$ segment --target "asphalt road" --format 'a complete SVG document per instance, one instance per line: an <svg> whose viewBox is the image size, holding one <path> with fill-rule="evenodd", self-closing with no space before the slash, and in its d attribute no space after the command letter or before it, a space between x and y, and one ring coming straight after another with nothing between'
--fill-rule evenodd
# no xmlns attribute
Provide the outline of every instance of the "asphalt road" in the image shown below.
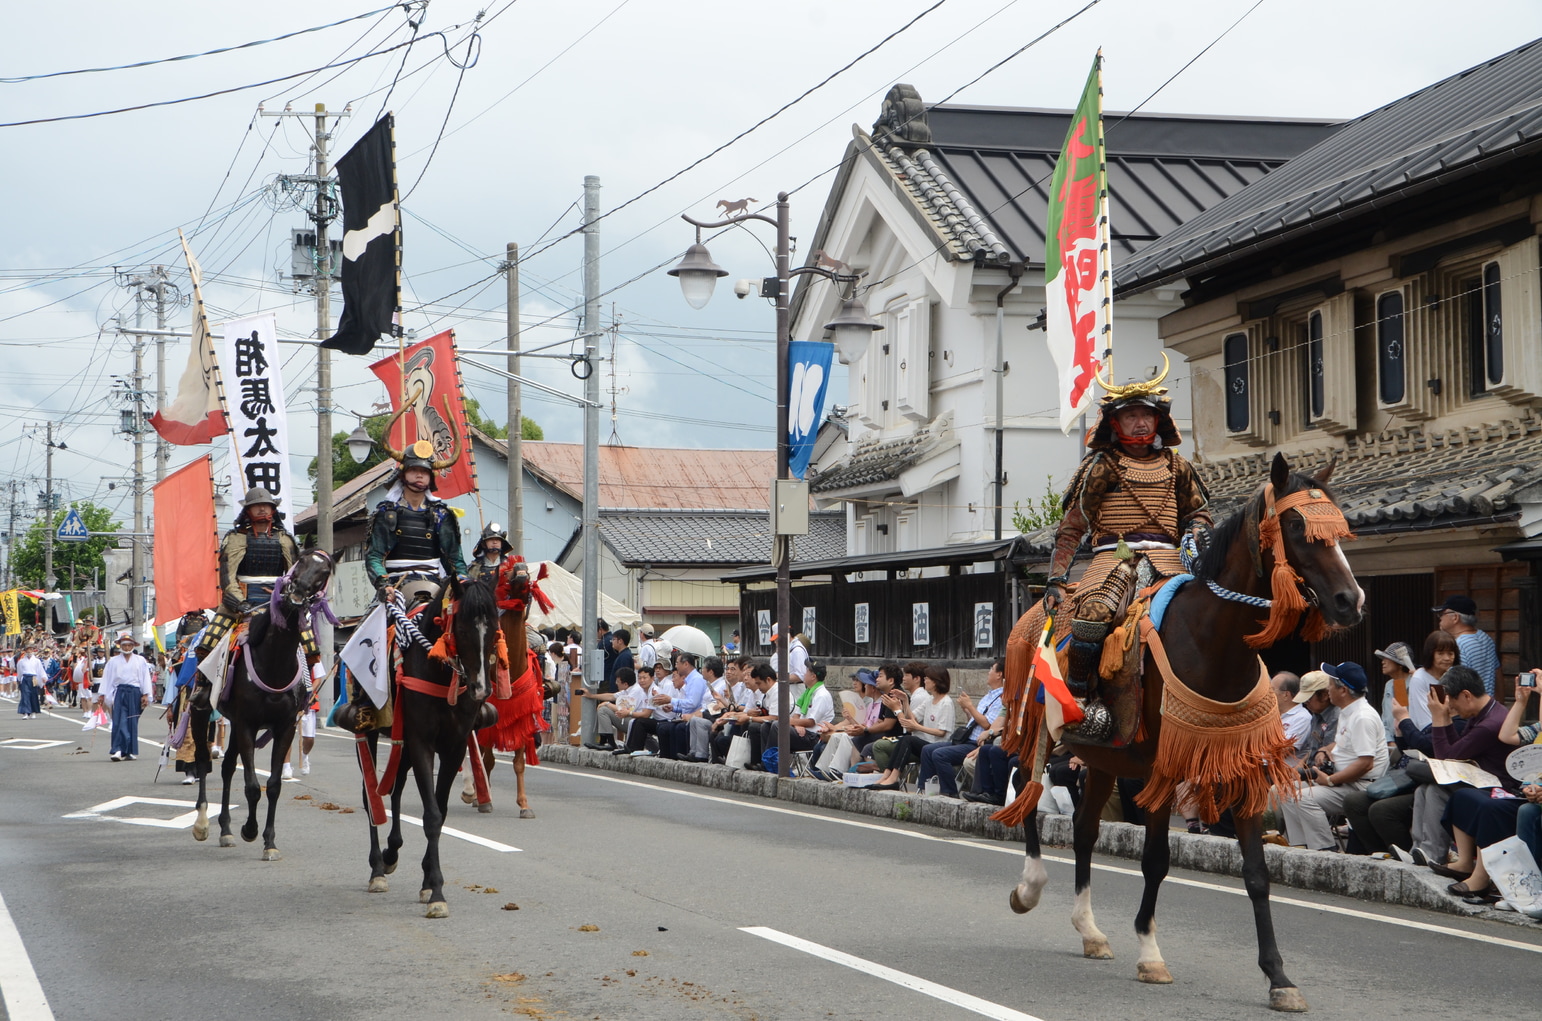
<svg viewBox="0 0 1542 1021"><path fill-rule="evenodd" d="M90 752L73 714L22 721L0 701L0 893L26 953L21 956L0 913L0 1016L9 1021L150 1017L194 1021L250 1016L269 1019L458 1018L964 1019L1233 1018L1267 1016L1265 980L1257 968L1251 913L1236 879L1178 872L1162 891L1159 937L1176 984L1157 988L1136 982L1133 919L1141 881L1129 861L1100 861L1093 902L1118 959L1085 961L1069 921L1072 867L1054 851L1044 901L1029 917L1012 915L1005 895L1020 871L1021 848L752 799L562 767L533 768L528 775L536 820L518 820L508 766L494 772L495 813L483 816L456 801L449 824L482 842L447 835L441 845L452 917L427 921L417 900L422 833L412 826L389 893L368 895L366 818L358 808L358 776L348 739L322 736L312 775L284 785L277 830L284 861L261 863L260 844L195 843L188 828L192 789L153 779L157 748L146 743L138 762L110 764L103 734ZM1319 1018L1534 1018L1542 931L1291 891L1276 899L1275 918L1288 969ZM35 973L48 1004L28 1006L29 974Z"/></svg>

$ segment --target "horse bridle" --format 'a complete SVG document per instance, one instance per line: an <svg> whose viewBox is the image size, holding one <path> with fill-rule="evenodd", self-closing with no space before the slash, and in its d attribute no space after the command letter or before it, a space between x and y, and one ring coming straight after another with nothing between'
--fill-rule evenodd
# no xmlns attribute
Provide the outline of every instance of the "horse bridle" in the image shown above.
<svg viewBox="0 0 1542 1021"><path fill-rule="evenodd" d="M1259 501L1251 499L1243 522L1256 577L1263 579L1266 574L1262 558L1266 544L1271 545L1277 561L1284 558L1283 537L1280 522L1285 511L1296 509L1306 521L1316 517L1328 519L1331 528L1317 530L1324 533L1323 538L1331 543L1335 539L1326 534L1331 531L1344 536L1351 534L1341 510L1322 488L1312 487L1275 499L1273 483L1265 483L1261 511ZM1265 609L1271 609L1275 600L1267 597L1250 595L1228 589L1209 578L1207 585L1210 591L1222 599ZM1282 559L1290 571L1308 606L1314 608L1319 606L1317 594L1301 577L1287 559ZM1272 528L1265 528L1264 521L1273 521ZM1185 544L1191 543L1191 536L1185 536Z"/></svg>

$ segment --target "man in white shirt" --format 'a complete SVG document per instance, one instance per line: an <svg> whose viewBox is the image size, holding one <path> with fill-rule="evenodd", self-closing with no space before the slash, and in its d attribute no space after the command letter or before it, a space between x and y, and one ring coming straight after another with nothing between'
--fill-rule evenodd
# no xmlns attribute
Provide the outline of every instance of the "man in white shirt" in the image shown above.
<svg viewBox="0 0 1542 1021"><path fill-rule="evenodd" d="M46 678L46 666L37 654L37 643L28 643L24 655L16 664L18 684L18 714L24 719L36 718L40 709L42 687Z"/></svg>
<svg viewBox="0 0 1542 1021"><path fill-rule="evenodd" d="M808 751L816 746L824 732L829 730L834 720L833 698L825 685L826 667L824 662L810 659L806 661L804 677L805 691L795 701L789 712L789 752ZM764 728L752 728L750 733L752 765L760 761L764 748L780 747L779 732L774 708L771 720Z"/></svg>
<svg viewBox="0 0 1542 1021"><path fill-rule="evenodd" d="M1289 761L1293 768L1300 765L1301 751L1311 729L1311 713L1304 705L1297 702L1296 697L1300 690L1300 679L1296 674L1283 671L1274 675L1271 679L1286 736L1291 740L1293 748Z"/></svg>
<svg viewBox="0 0 1542 1021"><path fill-rule="evenodd" d="M791 698L795 699L803 695L809 652L800 637L795 633L788 641L788 655L789 667L788 676ZM777 652L773 652L769 660L771 669L779 675L780 669L780 660ZM780 625L773 625L771 639L773 646L777 643Z"/></svg>
<svg viewBox="0 0 1542 1021"><path fill-rule="evenodd" d="M117 643L120 654L108 660L100 686L99 699L112 709L111 761L133 761L138 755L138 725L140 715L152 696L152 679L147 661L135 651L138 644L129 631L119 632Z"/></svg>
<svg viewBox="0 0 1542 1021"><path fill-rule="evenodd" d="M1280 803L1290 844L1320 850L1337 850L1329 819L1330 815L1343 814L1344 794L1350 790L1361 790L1386 773L1389 761L1384 731L1379 714L1366 701L1367 678L1358 663L1346 662L1335 665L1323 663L1320 669L1330 677L1329 699L1339 710L1337 732L1332 751L1333 771L1328 771L1312 766L1304 767L1298 800L1285 799Z"/></svg>
<svg viewBox="0 0 1542 1021"><path fill-rule="evenodd" d="M585 746L598 751L615 751L618 746L616 736L619 731L624 744L626 727L631 718L629 714L636 706L637 672L630 666L617 667L614 679L617 690L612 694L587 694L583 697L598 700L596 730L596 741Z"/></svg>
<svg viewBox="0 0 1542 1021"><path fill-rule="evenodd" d="M700 710L688 717L689 735L689 751L684 757L686 761L707 762L711 759L710 738L715 720L727 711L730 700L730 683L724 675L725 667L721 659L713 655L707 658L701 666L701 672L707 684L707 697Z"/></svg>
<svg viewBox="0 0 1542 1021"><path fill-rule="evenodd" d="M646 668L650 670L658 663L657 648L654 642L655 629L652 625L644 623L638 628L639 648L637 656L637 663L640 668Z"/></svg>

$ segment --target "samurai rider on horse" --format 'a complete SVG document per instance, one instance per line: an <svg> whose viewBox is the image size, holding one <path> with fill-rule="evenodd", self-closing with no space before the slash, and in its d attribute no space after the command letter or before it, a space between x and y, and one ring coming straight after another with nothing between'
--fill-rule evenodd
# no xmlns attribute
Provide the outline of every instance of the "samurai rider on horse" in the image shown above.
<svg viewBox="0 0 1542 1021"><path fill-rule="evenodd" d="M232 528L222 539L219 554L221 603L193 652L201 664L238 623L248 619L253 612L268 606L275 586L299 558L298 542L287 530L273 494L261 486L251 488L245 496ZM318 648L310 626L306 622L301 629L301 641L313 680L319 680L323 673Z"/></svg>
<svg viewBox="0 0 1542 1021"><path fill-rule="evenodd" d="M436 474L459 459L459 442L448 458L438 459L430 441L418 440L402 451L388 450L401 465L388 490L387 499L377 505L371 518L369 543L365 559L366 572L376 591L381 611L388 602L405 611L436 596L445 578L462 578L468 573L461 547L459 520L447 503L432 494L437 490ZM347 704L337 712L337 725L357 732L388 724L377 713L350 674Z"/></svg>
<svg viewBox="0 0 1542 1021"><path fill-rule="evenodd" d="M1066 491L1044 602L1046 613L1054 613L1068 601L1071 619L1066 684L1085 712L1080 724L1066 724L1080 739L1100 744L1110 738L1114 724L1110 710L1098 697L1099 667L1104 645L1133 591L1182 572L1179 547L1185 533L1209 530L1208 494L1190 462L1175 451L1182 439L1172 417L1166 388L1161 385L1167 368L1151 380L1120 386L1098 380L1106 391L1086 444L1088 450ZM1091 536L1092 556L1073 595L1067 597L1068 574L1085 536Z"/></svg>

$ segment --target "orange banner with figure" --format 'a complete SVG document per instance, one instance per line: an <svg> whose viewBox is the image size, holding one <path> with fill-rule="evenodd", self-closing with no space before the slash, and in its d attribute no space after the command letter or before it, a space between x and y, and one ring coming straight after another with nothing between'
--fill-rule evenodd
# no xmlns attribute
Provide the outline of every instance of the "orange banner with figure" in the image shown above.
<svg viewBox="0 0 1542 1021"><path fill-rule="evenodd" d="M169 476L153 487L155 606L156 624L176 620L189 611L216 607L220 600L218 558L219 540L215 506L211 459L207 454Z"/></svg>
<svg viewBox="0 0 1542 1021"><path fill-rule="evenodd" d="M371 364L370 368L386 386L394 414L406 403L408 410L392 425L384 439L389 447L400 452L420 439L432 443L435 460L445 460L459 450L455 463L435 473L435 495L444 500L476 491L476 481L453 331L446 331Z"/></svg>

